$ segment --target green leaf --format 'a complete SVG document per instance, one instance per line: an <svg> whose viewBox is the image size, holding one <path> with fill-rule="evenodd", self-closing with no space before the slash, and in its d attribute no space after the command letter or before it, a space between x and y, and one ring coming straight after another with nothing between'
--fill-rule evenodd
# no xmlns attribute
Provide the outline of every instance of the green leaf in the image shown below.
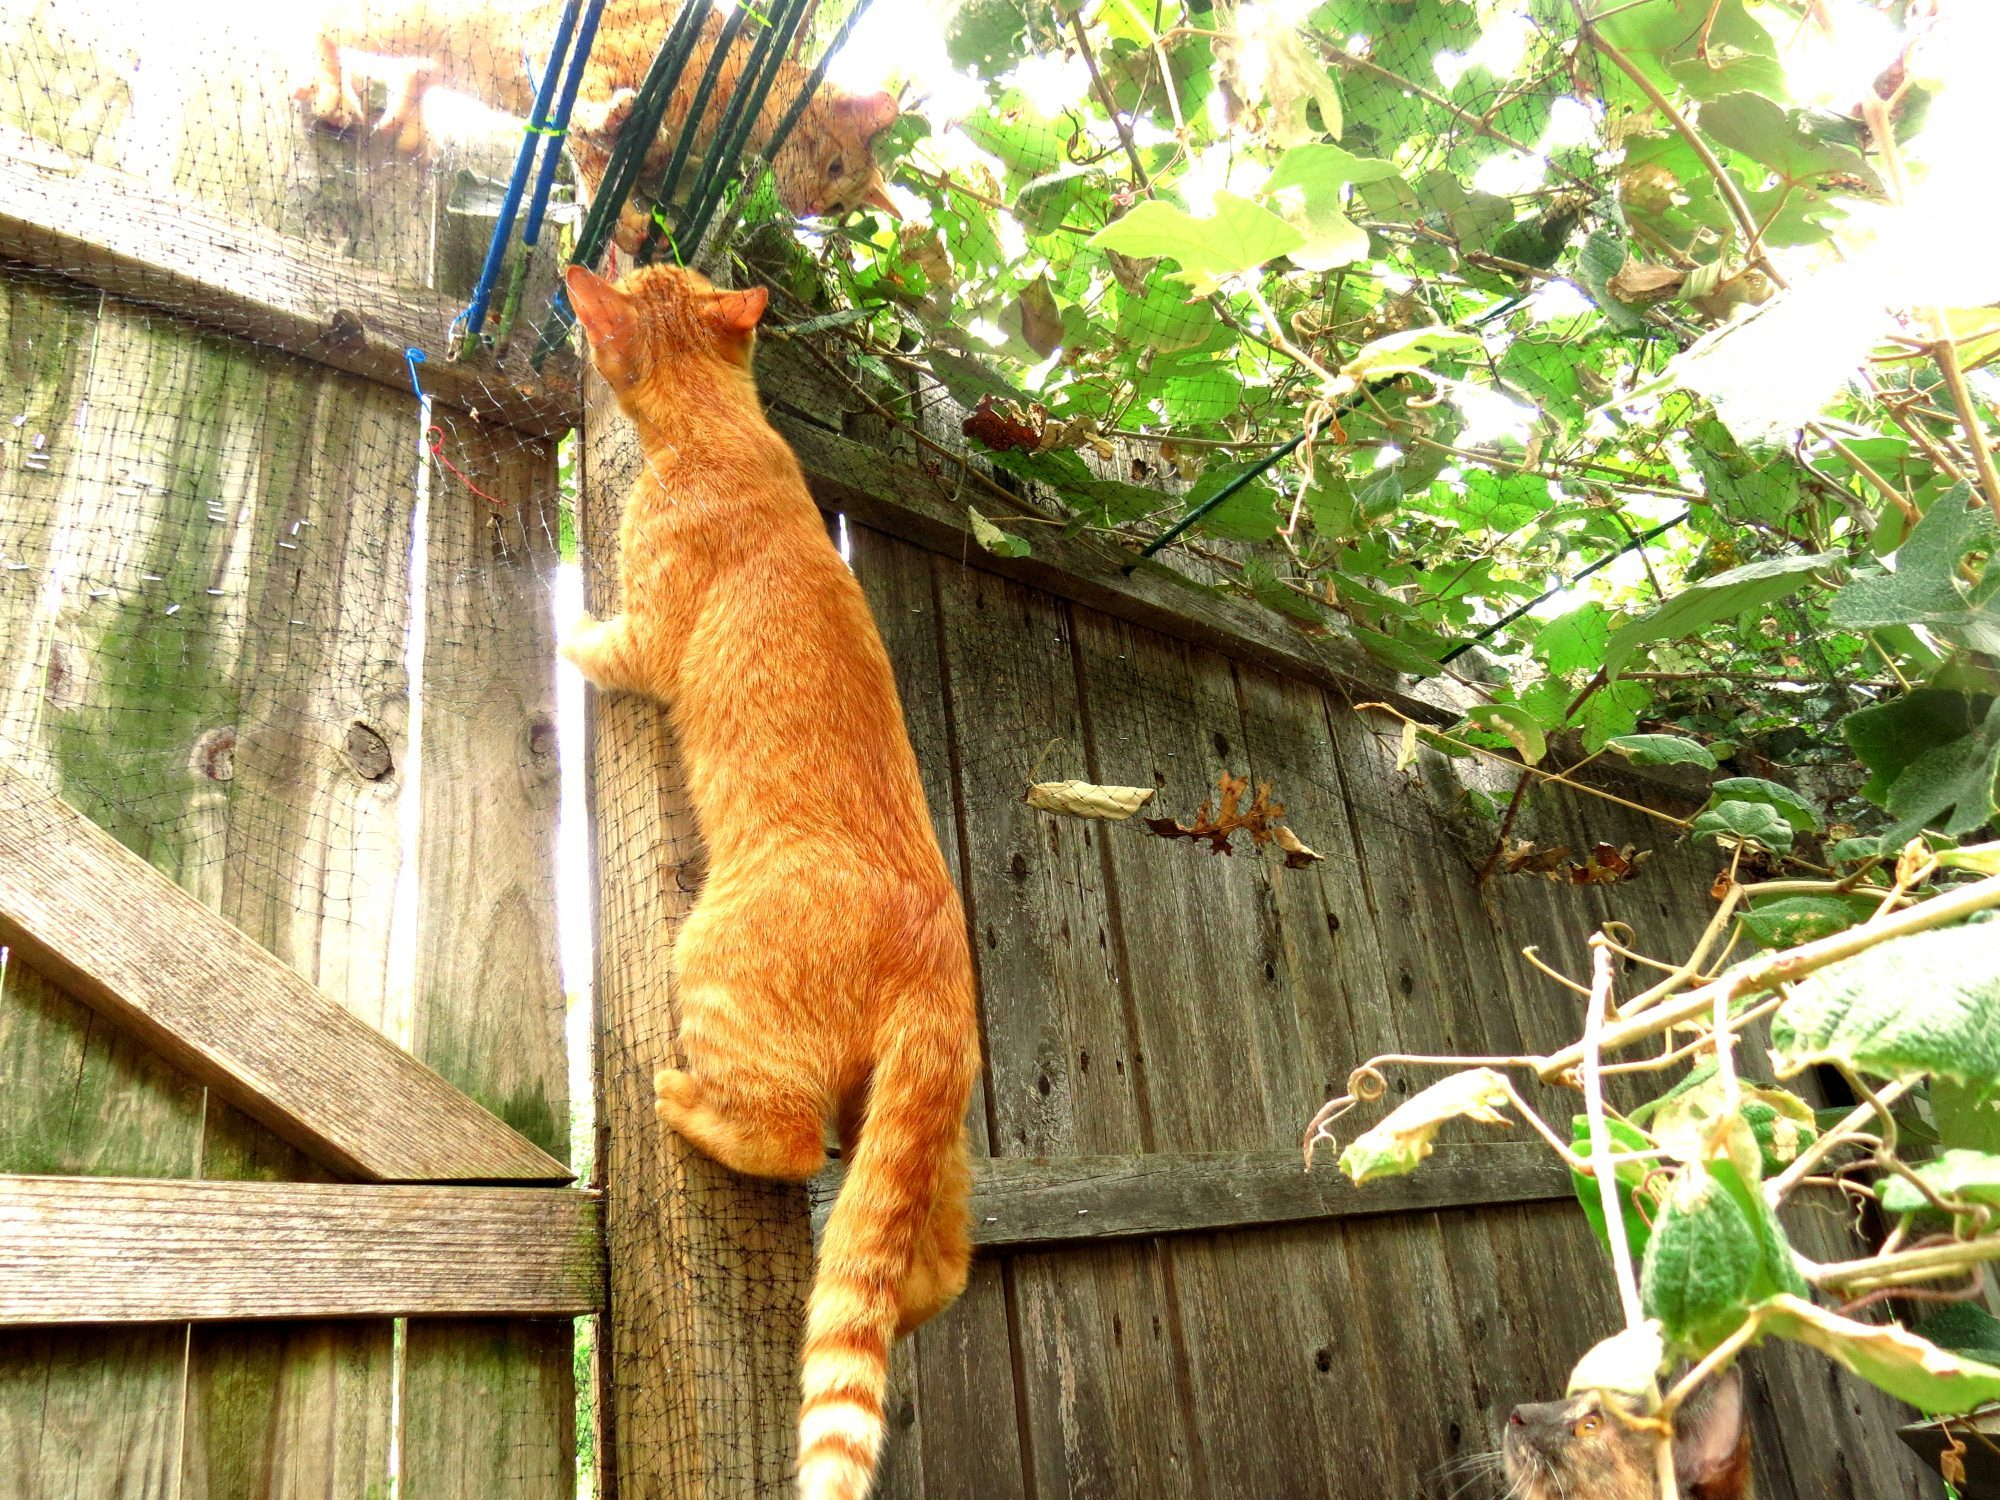
<svg viewBox="0 0 2000 1500"><path fill-rule="evenodd" d="M1787 1077L1816 1062L1838 1063L1872 1075L1895 1078L1925 1074L1987 1088L2000 1078L2000 922L1977 922L1897 938L1812 974L1794 987L1790 1001L1773 1018L1771 1052L1780 1077Z"/></svg>
<svg viewBox="0 0 2000 1500"><path fill-rule="evenodd" d="M1440 326L1431 326L1405 330L1384 336L1365 345L1338 372L1357 382L1378 379L1395 374L1421 372L1441 357L1454 354L1476 355L1483 352L1483 341L1475 334Z"/></svg>
<svg viewBox="0 0 2000 1500"><path fill-rule="evenodd" d="M1671 1341L1682 1348L1708 1350L1742 1323L1765 1255L1757 1226L1733 1195L1702 1163L1690 1163L1676 1178L1659 1215L1645 1255L1641 1279L1642 1304L1647 1316L1658 1320Z"/></svg>
<svg viewBox="0 0 2000 1500"><path fill-rule="evenodd" d="M1290 149L1259 192L1282 217L1302 233L1305 242L1291 253L1292 262L1304 271L1325 271L1362 259L1369 251L1368 235L1347 216L1341 190L1349 183L1376 181L1396 173L1395 165L1383 160L1357 157L1335 145L1307 144Z"/></svg>
<svg viewBox="0 0 2000 1500"><path fill-rule="evenodd" d="M1217 289L1221 278L1259 266L1305 245L1305 235L1277 215L1250 200L1228 192L1216 192L1214 214L1200 218L1157 198L1143 202L1092 237L1089 244L1135 257L1172 257L1183 268L1175 274L1204 296Z"/></svg>
<svg viewBox="0 0 2000 1500"><path fill-rule="evenodd" d="M1876 903L1858 899L1850 900L1819 896L1797 896L1775 899L1755 906L1741 916L1744 928L1765 948L1784 949L1831 935L1869 919Z"/></svg>
<svg viewBox="0 0 2000 1500"><path fill-rule="evenodd" d="M1541 726L1533 715L1517 705L1505 704L1486 704L1475 708L1466 715L1466 722L1476 728L1498 733L1513 745L1526 764L1537 764L1547 753L1547 743Z"/></svg>
<svg viewBox="0 0 2000 1500"><path fill-rule="evenodd" d="M1465 1118L1488 1124L1508 1124L1502 1110L1511 1100L1504 1078L1490 1068L1477 1068L1454 1074L1412 1096L1383 1120L1352 1142L1342 1153L1338 1165L1357 1185L1382 1177L1408 1174L1434 1150L1433 1139L1438 1129L1450 1119Z"/></svg>
<svg viewBox="0 0 2000 1500"><path fill-rule="evenodd" d="M1962 738L1923 752L1896 777L1883 800L1887 811L1898 821L1884 836L1885 842L1897 843L1926 828L1952 836L1974 832L1991 822L2000 808L2000 700L1995 700L1980 728Z"/></svg>
<svg viewBox="0 0 2000 1500"><path fill-rule="evenodd" d="M1728 801L1708 809L1697 816L1687 831L1690 838L1713 837L1726 848L1748 843L1760 846L1774 853L1788 853L1793 846L1794 832L1790 823L1774 808L1763 802Z"/></svg>
<svg viewBox="0 0 2000 1500"><path fill-rule="evenodd" d="M1895 554L1896 571L1857 578L1832 596L1828 617L1843 628L1861 630L1899 624L1964 624L1975 614L1957 575L1960 562L1972 548L1989 543L1996 529L1991 511L1984 506L1968 507L1970 488L1963 481L1936 499Z"/></svg>
<svg viewBox="0 0 2000 1500"><path fill-rule="evenodd" d="M1968 1149L1947 1149L1938 1159L1919 1164L1911 1170L1940 1196L1972 1203L2000 1207L2000 1155ZM1894 1214L1933 1212L1932 1207L1915 1185L1900 1176L1886 1176L1880 1185L1883 1211Z"/></svg>
<svg viewBox="0 0 2000 1500"><path fill-rule="evenodd" d="M1739 567L1686 587L1682 592L1647 614L1626 623L1613 633L1606 649L1604 666L1614 677L1640 647L1656 641L1673 640L1762 607L1799 589L1813 570L1829 567L1842 561L1837 554L1814 554L1807 556L1772 559Z"/></svg>
<svg viewBox="0 0 2000 1500"><path fill-rule="evenodd" d="M1911 1331L1939 1348L2000 1367L2000 1319L1974 1303L1961 1302L1948 1305L1918 1321Z"/></svg>
<svg viewBox="0 0 2000 1500"><path fill-rule="evenodd" d="M1399 170L1394 163L1385 159L1357 156L1335 144L1313 143L1292 147L1283 155L1260 191L1267 194L1298 188L1309 196L1334 194L1345 185L1369 183L1396 176Z"/></svg>
<svg viewBox="0 0 2000 1500"><path fill-rule="evenodd" d="M1801 183L1832 174L1869 179L1872 175L1855 146L1814 135L1805 128L1807 117L1803 111L1788 111L1770 99L1754 93L1736 92L1712 99L1702 106L1699 117L1700 131L1770 169L1789 183Z"/></svg>
<svg viewBox="0 0 2000 1500"><path fill-rule="evenodd" d="M1726 1094L1713 1062L1695 1069L1680 1084L1645 1108L1643 1122L1638 1119L1642 1111L1634 1110L1634 1123L1642 1123L1662 1146L1684 1158L1699 1155L1724 1113ZM1756 1143L1763 1173L1781 1173L1820 1133L1812 1108L1802 1099L1786 1090L1748 1083L1738 1083L1738 1113Z"/></svg>
<svg viewBox="0 0 2000 1500"><path fill-rule="evenodd" d="M1814 832L1820 825L1819 816L1810 803L1797 792L1776 782L1754 777L1734 777L1716 781L1711 788L1710 807L1725 801L1758 802L1771 806L1798 832Z"/></svg>
<svg viewBox="0 0 2000 1500"><path fill-rule="evenodd" d="M1608 741L1605 747L1640 766L1691 765L1708 770L1716 770L1718 763L1712 753L1699 742L1681 736L1654 733L1616 736Z"/></svg>
<svg viewBox="0 0 2000 1500"><path fill-rule="evenodd" d="M1645 321L1641 311L1615 298L1608 290L1609 283L1623 267L1628 257L1627 245L1612 231L1600 229L1591 235L1578 254L1577 277L1604 314L1608 325L1620 332L1636 332L1644 328Z"/></svg>
<svg viewBox="0 0 2000 1500"><path fill-rule="evenodd" d="M1274 536L1280 522L1277 493L1267 482L1251 481L1198 523L1205 533L1223 539L1241 541L1264 541ZM1245 464L1212 464L1179 500L1186 513L1213 497L1255 465Z"/></svg>
<svg viewBox="0 0 2000 1500"><path fill-rule="evenodd" d="M1587 672L1594 672L1601 663L1610 635L1610 615L1601 604L1587 603L1544 624L1531 649L1556 677L1572 680Z"/></svg>
<svg viewBox="0 0 2000 1500"><path fill-rule="evenodd" d="M1035 235L1050 235L1059 228L1073 209L1085 202L1101 196L1107 191L1109 176L1101 167L1065 166L1035 178L1018 191L1013 212L1024 229Z"/></svg>
<svg viewBox="0 0 2000 1500"><path fill-rule="evenodd" d="M1349 632L1371 655L1398 672L1417 677L1435 675L1440 669L1437 662L1396 638L1357 624L1349 624Z"/></svg>
<svg viewBox="0 0 2000 1500"><path fill-rule="evenodd" d="M1268 564L1255 558L1245 561L1243 577L1253 596L1265 606L1306 624L1324 627L1327 618L1313 603L1282 582Z"/></svg>
<svg viewBox="0 0 2000 1500"><path fill-rule="evenodd" d="M1940 1140L1950 1146L1980 1150L2000 1154L2000 1093L1994 1090L1989 1080L1962 1083L1934 1077L1928 1089Z"/></svg>
<svg viewBox="0 0 2000 1500"><path fill-rule="evenodd" d="M1797 1295L1772 1298L1759 1312L1760 1328L1815 1348L1888 1393L1930 1415L1956 1415L2000 1398L2000 1368L1942 1349L1900 1326L1862 1323L1818 1307Z"/></svg>
<svg viewBox="0 0 2000 1500"><path fill-rule="evenodd" d="M1024 539L1004 531L968 504L967 511L973 537L980 547L989 553L1010 557L1027 556L1030 551L1029 543Z"/></svg>
<svg viewBox="0 0 2000 1500"><path fill-rule="evenodd" d="M1628 1244L1635 1257L1643 1257L1652 1232L1652 1223L1658 1212L1651 1195L1643 1212L1635 1201L1635 1195L1656 1164L1651 1161L1622 1161L1614 1167ZM1575 1195L1599 1242L1608 1250L1609 1241L1601 1194L1595 1179L1572 1169L1570 1174ZM1606 1122L1614 1151L1620 1154L1652 1151L1653 1143L1645 1134L1623 1121L1608 1118ZM1572 1145L1578 1155L1588 1156L1591 1147L1588 1116L1580 1114L1572 1116Z"/></svg>
<svg viewBox="0 0 2000 1500"><path fill-rule="evenodd" d="M1962 693L1921 687L1888 702L1853 712L1840 722L1841 732L1860 760L1874 773L1861 793L1879 806L1886 806L1889 789L1909 765L1927 751L1951 744L1977 730L1983 709Z"/></svg>
<svg viewBox="0 0 2000 1500"><path fill-rule="evenodd" d="M1026 7L1020 0L967 0L953 7L944 27L945 50L954 67L974 69L983 76L998 76L1024 54L1027 28Z"/></svg>
<svg viewBox="0 0 2000 1500"><path fill-rule="evenodd" d="M1216 326L1215 312L1204 302L1189 299L1179 287L1162 284L1149 284L1141 296L1121 285L1113 292L1112 303L1117 334L1124 342L1142 344L1164 353L1201 346Z"/></svg>

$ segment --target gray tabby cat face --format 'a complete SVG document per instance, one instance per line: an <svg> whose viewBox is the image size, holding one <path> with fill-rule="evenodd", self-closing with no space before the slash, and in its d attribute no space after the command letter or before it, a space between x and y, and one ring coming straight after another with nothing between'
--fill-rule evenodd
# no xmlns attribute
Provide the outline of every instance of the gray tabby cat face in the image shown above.
<svg viewBox="0 0 2000 1500"><path fill-rule="evenodd" d="M1656 1493L1652 1435L1627 1423L1605 1403L1612 1398L1589 1393L1563 1401L1518 1406L1510 1416L1503 1448L1504 1467L1511 1484L1509 1494L1523 1500L1654 1500ZM1681 1409L1673 1445L1682 1500L1750 1500L1752 1489L1740 1374L1734 1368L1712 1381Z"/></svg>

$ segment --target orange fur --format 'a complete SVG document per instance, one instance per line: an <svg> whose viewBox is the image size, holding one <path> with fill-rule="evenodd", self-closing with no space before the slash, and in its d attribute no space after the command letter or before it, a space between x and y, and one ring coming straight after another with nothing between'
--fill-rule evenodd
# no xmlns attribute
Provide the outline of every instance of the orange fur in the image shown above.
<svg viewBox="0 0 2000 1500"><path fill-rule="evenodd" d="M718 291L693 272L661 265L636 272L615 287L578 267L568 271L569 292L598 367L636 427L647 460L620 522L624 612L580 624L563 648L593 682L668 703L710 860L706 884L675 945L686 1067L657 1075L661 1118L713 1158L748 1174L803 1180L822 1166L824 1122L838 1120L849 1170L822 1242L803 1349L800 1494L808 1500L861 1500L881 1449L888 1345L960 1293L967 1270L970 1175L962 1122L978 1065L972 970L961 907L933 834L888 659L859 586L831 543L792 452L762 416L749 367L764 291Z"/></svg>
<svg viewBox="0 0 2000 1500"><path fill-rule="evenodd" d="M317 121L333 129L357 129L365 118L352 77L369 69L350 55L396 60L389 105L373 128L408 153L423 147L422 97L431 87L453 88L520 116L529 113L562 0L332 0L318 24L311 78L297 92ZM897 213L872 158L872 140L897 119L896 101L886 93L857 97L823 86L779 151L774 167L780 200L796 216L842 213L867 203ZM568 146L586 191L593 195L604 174L610 150L676 13L675 0L608 0L573 111ZM648 156L640 181L651 182L663 172L723 25L722 16L711 13L676 86L661 133ZM724 62L693 142L696 154L708 150L750 49L755 22L740 30ZM748 149L761 153L805 82L805 69L786 59L749 135ZM620 244L635 249L648 218L647 206L635 203L621 216Z"/></svg>

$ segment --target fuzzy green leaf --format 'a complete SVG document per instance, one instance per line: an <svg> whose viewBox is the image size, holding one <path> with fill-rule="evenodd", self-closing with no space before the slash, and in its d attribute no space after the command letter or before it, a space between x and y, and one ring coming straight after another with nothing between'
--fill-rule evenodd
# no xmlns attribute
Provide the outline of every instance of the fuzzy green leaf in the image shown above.
<svg viewBox="0 0 2000 1500"><path fill-rule="evenodd" d="M1772 1024L1772 1058L1782 1078L1815 1063L1832 1061L1875 1076L1895 1078L1927 1074L1990 1089L2000 1078L2000 922L1977 922L1900 937L1819 971L1800 981Z"/></svg>
<svg viewBox="0 0 2000 1500"><path fill-rule="evenodd" d="M1807 556L1772 559L1740 567L1690 585L1658 608L1618 628L1607 645L1604 667L1614 677L1641 647L1654 642L1677 639L1764 606L1801 588L1813 570L1829 567L1841 561L1836 554L1815 554Z"/></svg>
<svg viewBox="0 0 2000 1500"><path fill-rule="evenodd" d="M1616 736L1606 742L1606 748L1640 766L1691 765L1708 770L1716 769L1718 764L1713 754L1699 742L1677 735L1653 733Z"/></svg>

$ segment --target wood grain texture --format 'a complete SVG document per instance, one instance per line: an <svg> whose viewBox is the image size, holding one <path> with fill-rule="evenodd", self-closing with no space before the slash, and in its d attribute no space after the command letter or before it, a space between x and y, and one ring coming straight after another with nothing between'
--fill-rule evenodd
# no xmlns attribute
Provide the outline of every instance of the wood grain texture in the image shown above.
<svg viewBox="0 0 2000 1500"><path fill-rule="evenodd" d="M224 333L265 343L406 392L410 388L404 350L411 346L440 348L458 304L420 284L298 239L225 217L140 179L92 165L10 129L0 129L0 255L52 270L124 297L163 307ZM546 381L522 368L501 372L434 359L425 366L425 385L441 399L532 434L556 435L576 425L580 412L575 385L560 378L574 364L552 360Z"/></svg>
<svg viewBox="0 0 2000 1500"><path fill-rule="evenodd" d="M193 1181L91 1177L0 1176L0 1325L513 1313L563 1317L597 1309L602 1297L601 1206L596 1194L566 1189L397 1187L252 1181Z"/></svg>
<svg viewBox="0 0 2000 1500"><path fill-rule="evenodd" d="M942 559L932 565L964 829L964 882L982 991L989 1137L997 1157L1143 1152L1151 1146L1122 950L1102 855L1103 827L1038 814L1021 800L1031 778L1093 777L1081 711L1068 615L1063 603L1000 577ZM1022 1449L1029 1492L1048 1500L1070 1494L1187 1493L1201 1471L1184 1398L1186 1364L1172 1321L1163 1255L1151 1244L1130 1242L1056 1254L1023 1254L1005 1262ZM953 1494L979 1494L974 1466L942 1445L924 1478Z"/></svg>
<svg viewBox="0 0 2000 1500"><path fill-rule="evenodd" d="M592 816L600 1150L611 1276L600 1342L601 1489L605 1500L744 1500L786 1488L795 1463L798 1343L811 1267L810 1229L803 1189L737 1178L658 1125L652 1079L656 1068L677 1060L675 1003L669 969L673 932L699 890L701 859L698 833L664 709L634 697L592 693L587 698L586 792ZM581 452L580 532L588 606L601 617L617 610L617 516L642 460L630 428L593 374Z"/></svg>
<svg viewBox="0 0 2000 1500"><path fill-rule="evenodd" d="M978 1163L972 1204L974 1244L988 1250L1056 1245L1526 1202L1569 1201L1573 1196L1567 1169L1540 1144L1444 1145L1415 1174L1355 1187L1324 1153L1313 1172L1305 1172L1296 1151L1151 1154L1043 1160L1004 1158Z"/></svg>
<svg viewBox="0 0 2000 1500"><path fill-rule="evenodd" d="M554 881L558 799L551 594L558 555L554 445L485 432L449 417L457 465L502 504L479 497L448 472L434 471L424 514L428 526L416 974L412 1052L554 1156L568 1156L568 1079ZM401 1469L411 1493L472 1500L561 1500L576 1482L573 1330L562 1323L431 1321L409 1326L404 1347Z"/></svg>
<svg viewBox="0 0 2000 1500"><path fill-rule="evenodd" d="M327 1164L373 1180L569 1180L561 1164L479 1108L72 810L47 798L11 768L0 767L0 936L43 972Z"/></svg>
<svg viewBox="0 0 2000 1500"><path fill-rule="evenodd" d="M1022 1494L1026 1489L1019 1436L995 1427L995 1441L967 1445L961 1434L990 1426L990 1413L1015 1410L1018 1396L1010 1347L1006 1267L975 1262L966 1290L952 1307L921 1329L891 1356L891 1383L885 1404L891 1430L876 1485L881 1496L926 1495L936 1500ZM933 826L957 887L966 890L962 804L953 727L959 708L947 695L933 571L938 561L922 549L857 524L845 528L850 560L868 600L892 663ZM990 1149L987 1080L976 1083L967 1122L976 1167ZM970 904L967 921L977 928Z"/></svg>

